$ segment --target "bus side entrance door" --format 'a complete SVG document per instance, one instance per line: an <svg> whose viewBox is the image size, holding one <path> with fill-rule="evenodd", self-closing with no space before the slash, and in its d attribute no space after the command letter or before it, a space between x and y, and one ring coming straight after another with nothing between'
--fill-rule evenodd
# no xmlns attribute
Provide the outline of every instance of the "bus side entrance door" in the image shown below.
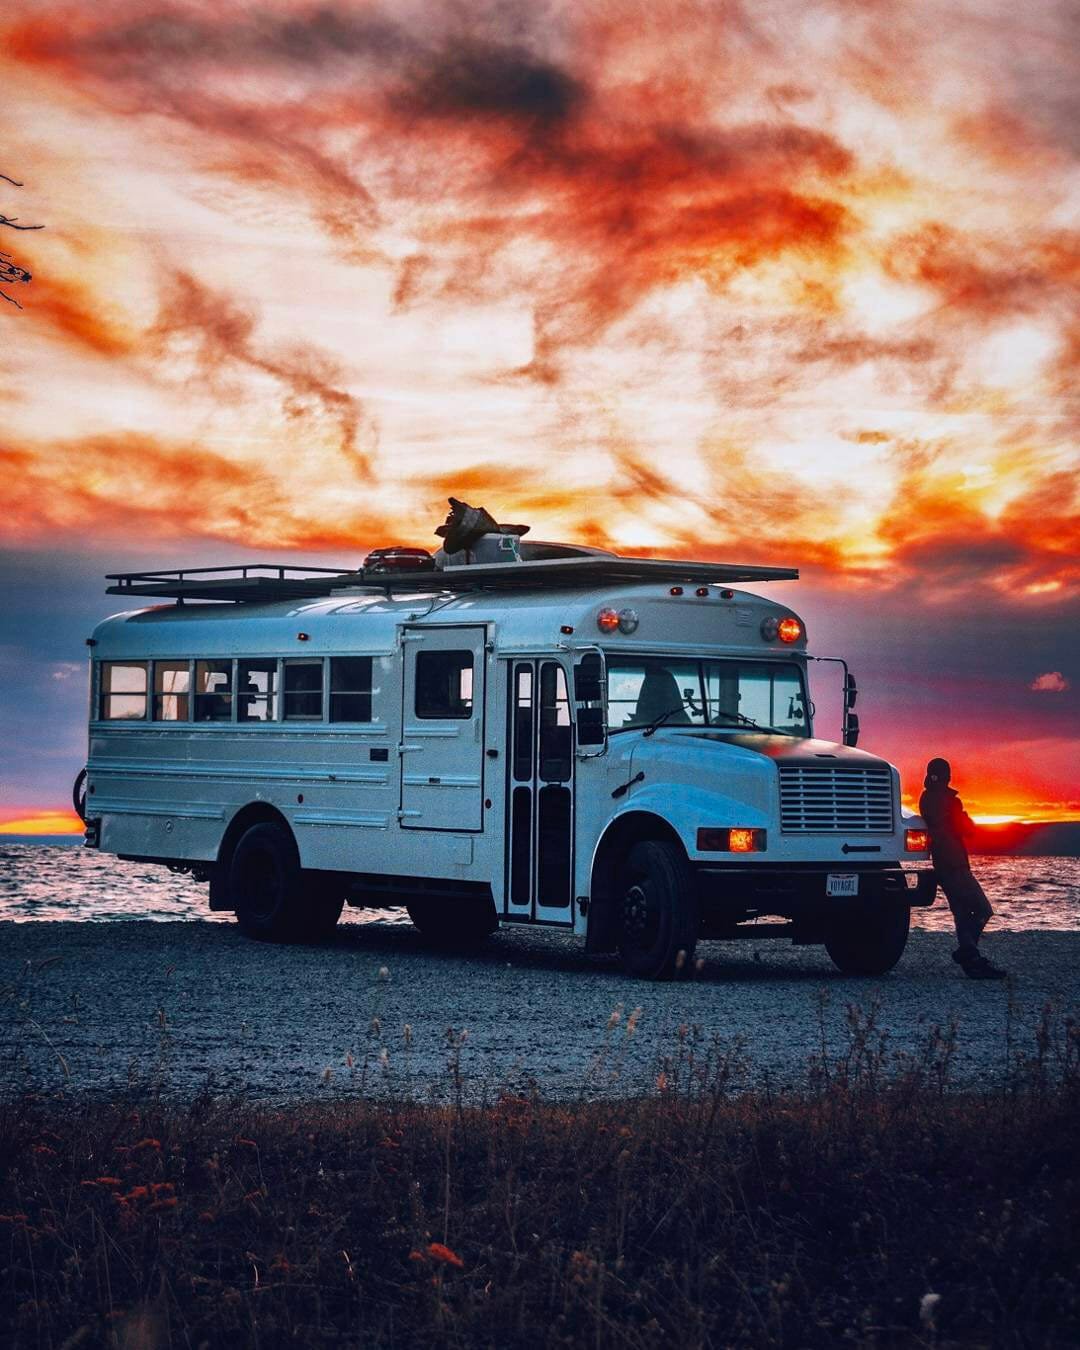
<svg viewBox="0 0 1080 1350"><path fill-rule="evenodd" d="M571 721L566 675L561 663L548 660L515 660L508 662L509 686L508 697L509 723L507 884L504 911L506 917L556 925L570 925L573 921L574 730Z"/></svg>
<svg viewBox="0 0 1080 1350"><path fill-rule="evenodd" d="M406 627L403 631L403 700L401 760L401 824L403 828L478 832L483 828L484 694L485 628L477 626L443 627Z"/></svg>

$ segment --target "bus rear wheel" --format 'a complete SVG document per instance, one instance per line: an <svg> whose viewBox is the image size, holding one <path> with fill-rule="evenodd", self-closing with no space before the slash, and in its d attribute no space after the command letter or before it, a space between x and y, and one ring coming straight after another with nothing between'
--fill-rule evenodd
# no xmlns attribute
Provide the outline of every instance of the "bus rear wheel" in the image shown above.
<svg viewBox="0 0 1080 1350"><path fill-rule="evenodd" d="M839 970L848 975L876 976L886 974L898 963L906 947L910 924L910 906L892 902L837 918L825 939L826 950Z"/></svg>
<svg viewBox="0 0 1080 1350"><path fill-rule="evenodd" d="M634 845L617 871L617 889L622 901L622 917L619 953L624 970L631 975L658 980L687 974L691 968L700 925L700 913L694 878L683 852L676 844L658 840L643 840Z"/></svg>
<svg viewBox="0 0 1080 1350"><path fill-rule="evenodd" d="M334 895L304 875L294 840L287 831L273 822L261 822L250 827L241 837L234 851L229 870L230 899L242 931L249 936L272 941L312 941L328 936L338 921L343 907L343 897Z"/></svg>
<svg viewBox="0 0 1080 1350"><path fill-rule="evenodd" d="M460 898L416 896L405 905L410 919L425 940L432 945L448 949L463 949L476 946L498 928L498 921L492 901L483 897Z"/></svg>

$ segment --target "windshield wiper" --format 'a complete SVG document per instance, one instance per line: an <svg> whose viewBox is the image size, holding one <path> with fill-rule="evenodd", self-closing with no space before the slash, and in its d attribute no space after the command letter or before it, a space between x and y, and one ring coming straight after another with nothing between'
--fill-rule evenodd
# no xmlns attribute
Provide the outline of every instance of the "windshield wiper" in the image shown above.
<svg viewBox="0 0 1080 1350"><path fill-rule="evenodd" d="M762 724L739 712L733 711L721 710L717 715L721 717L734 719L736 724L772 734L782 735L789 734L780 731L774 727ZM714 723L709 723L714 726L720 724Z"/></svg>
<svg viewBox="0 0 1080 1350"><path fill-rule="evenodd" d="M672 716L677 713L684 710L686 703L685 699L678 704L666 710L657 717L652 720L642 731L643 736L650 736Z"/></svg>

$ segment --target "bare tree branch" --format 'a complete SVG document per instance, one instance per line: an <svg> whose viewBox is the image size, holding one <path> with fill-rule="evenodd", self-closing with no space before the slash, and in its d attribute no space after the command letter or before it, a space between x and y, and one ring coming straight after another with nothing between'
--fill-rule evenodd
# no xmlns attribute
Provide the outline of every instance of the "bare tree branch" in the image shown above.
<svg viewBox="0 0 1080 1350"><path fill-rule="evenodd" d="M17 263L12 255L0 249L0 298L21 310L23 307L17 299L1 288L5 285L26 284L32 280L31 272ZM0 225L19 231L30 231L44 228L44 225L26 225L18 223L18 218L0 214ZM22 183L0 172L0 179L18 188L23 187Z"/></svg>

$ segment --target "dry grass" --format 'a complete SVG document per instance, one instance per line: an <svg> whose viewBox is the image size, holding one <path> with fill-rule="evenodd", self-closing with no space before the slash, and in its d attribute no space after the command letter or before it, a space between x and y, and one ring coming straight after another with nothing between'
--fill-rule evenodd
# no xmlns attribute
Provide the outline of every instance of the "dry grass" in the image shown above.
<svg viewBox="0 0 1080 1350"><path fill-rule="evenodd" d="M801 1094L732 1093L737 1065L686 1027L658 1069L656 1094L646 1099L559 1104L508 1096L483 1109L466 1105L451 1044L452 1105L379 1105L360 1099L279 1110L205 1099L179 1109L148 1095L119 1105L36 1098L0 1107L0 1332L4 1344L49 1347L328 1344L392 1346L1066 1346L1080 1341L1077 1123L1080 1092L1078 1029L1047 1014L1029 1055L1012 1053L1007 1072L981 1096L948 1090L953 1036L936 1030L918 1058L899 1063L888 1058L871 1011L850 1010L849 1052L813 1065L812 1086Z"/></svg>

